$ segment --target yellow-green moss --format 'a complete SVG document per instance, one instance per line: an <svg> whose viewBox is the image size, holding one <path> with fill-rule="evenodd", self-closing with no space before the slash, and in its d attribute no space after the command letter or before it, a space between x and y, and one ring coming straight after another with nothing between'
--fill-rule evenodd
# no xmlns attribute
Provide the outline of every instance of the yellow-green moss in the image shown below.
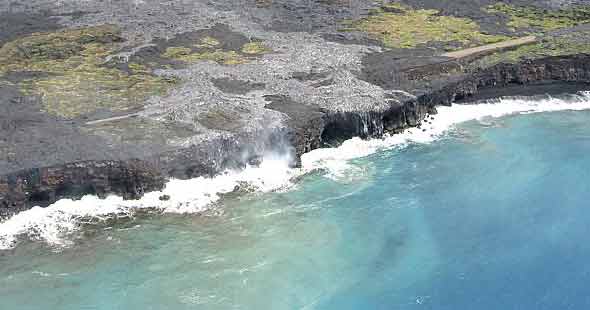
<svg viewBox="0 0 590 310"><path fill-rule="evenodd" d="M226 65L233 65L246 63L252 60L257 56L270 52L271 50L265 46L262 42L257 41L246 43L238 48L229 48L222 43L219 39L210 36L206 36L198 39L196 43L190 43L177 46L169 46L161 55L162 57L188 63L192 63L202 61L212 61Z"/></svg>
<svg viewBox="0 0 590 310"><path fill-rule="evenodd" d="M234 51L226 51L220 50L200 52L192 52L191 48L181 47L168 47L165 52L162 56L168 58L178 60L185 62L190 63L201 61L213 61L221 64L230 65L240 64L248 62L248 59L242 55Z"/></svg>
<svg viewBox="0 0 590 310"><path fill-rule="evenodd" d="M0 50L0 76L12 72L44 72L48 75L19 82L22 90L28 94L41 96L44 110L49 113L68 118L72 118L101 109L126 110L140 106L147 97L164 93L176 80L152 75L145 66L138 64L129 64L131 74L120 70L103 66L105 57L114 53L116 49L116 42L122 41L119 31L115 26L102 26L68 30L48 33L36 33L5 44Z"/></svg>
<svg viewBox="0 0 590 310"><path fill-rule="evenodd" d="M134 73L137 74L145 73L143 74L148 74L150 73L150 69L145 65L133 62L128 64L128 68Z"/></svg>
<svg viewBox="0 0 590 310"><path fill-rule="evenodd" d="M208 36L205 37L200 39L200 43L199 44L195 44L195 47L200 48L213 48L218 46L222 43L220 41L212 37Z"/></svg>
<svg viewBox="0 0 590 310"><path fill-rule="evenodd" d="M489 13L503 13L509 17L508 26L514 29L530 28L542 31L547 31L574 26L590 22L590 7L586 6L578 6L567 9L555 10L549 10L533 7L516 6L504 3L497 3L486 8Z"/></svg>
<svg viewBox="0 0 590 310"><path fill-rule="evenodd" d="M386 46L398 48L411 48L430 42L459 42L464 46L468 46L492 43L508 39L504 36L490 35L482 33L478 24L469 19L450 16L439 15L439 11L435 10L415 9L399 4L389 4L373 12L370 16L360 20L347 23L349 30L357 30L366 32L371 36L382 41Z"/></svg>
<svg viewBox="0 0 590 310"><path fill-rule="evenodd" d="M228 65L240 64L248 62L248 59L238 53L234 51L229 51L215 50L217 51L210 52L194 53L185 57L188 62L192 62L208 60Z"/></svg>
<svg viewBox="0 0 590 310"><path fill-rule="evenodd" d="M192 52L191 48L185 47L168 47L164 53L162 55L163 57L175 59L179 59L186 56L190 55Z"/></svg>
<svg viewBox="0 0 590 310"><path fill-rule="evenodd" d="M168 79L157 77L147 74L135 74L129 75L119 70L93 66L85 67L81 66L65 74L54 76L54 77L23 82L22 85L25 91L32 94L41 94L45 111L62 117L71 118L94 112L98 109L106 109L116 111L126 111L141 106L147 96L161 94L165 92L170 86L176 82L174 79Z"/></svg>
<svg viewBox="0 0 590 310"><path fill-rule="evenodd" d="M122 41L119 30L116 27L109 25L100 26L47 33L36 33L13 41L5 44L0 50L0 70L5 70L7 65L18 65L21 63L55 60L62 60L73 56L80 55L85 49L90 48L96 50L98 46ZM105 52L103 49L99 52Z"/></svg>
<svg viewBox="0 0 590 310"><path fill-rule="evenodd" d="M115 42L121 40L116 31L110 26L105 26L101 27L96 27L50 33L38 33L27 36L5 44L0 50L0 74L4 74L10 71L32 71L61 72L80 64L84 61L85 56L89 55L95 60L108 54L110 51L105 42Z"/></svg>
<svg viewBox="0 0 590 310"><path fill-rule="evenodd" d="M239 51L230 51L219 49L202 51L202 50L194 51L190 48L182 46L173 46L166 48L166 51L161 55L164 57L190 63L201 61L212 61L226 65L236 65L250 62L252 56L258 56L270 52L270 49L260 42L251 42L243 45Z"/></svg>
<svg viewBox="0 0 590 310"><path fill-rule="evenodd" d="M251 42L243 45L241 49L241 52L245 54L254 55L258 55L262 54L267 53L271 50L265 46L264 46L262 42Z"/></svg>

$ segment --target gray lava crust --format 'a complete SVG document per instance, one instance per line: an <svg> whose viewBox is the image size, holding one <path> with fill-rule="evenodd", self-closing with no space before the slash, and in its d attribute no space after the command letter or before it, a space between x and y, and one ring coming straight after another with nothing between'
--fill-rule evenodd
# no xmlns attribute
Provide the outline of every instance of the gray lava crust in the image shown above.
<svg viewBox="0 0 590 310"><path fill-rule="evenodd" d="M0 80L0 219L36 205L46 206L62 198L77 198L86 194L104 195L115 194L134 200L146 192L164 188L167 179L212 176L227 168L241 168L271 152L294 154L295 166L301 154L325 146L332 146L350 137L376 138L420 125L426 114L436 114L436 106L469 101L482 90L489 93L493 88L554 83L574 83L583 88L590 83L590 45L578 46L543 56L532 48L478 55L462 60L439 56L462 42L430 42L409 47L392 47L366 31L342 29L374 14L402 14L405 9L396 6L384 7L377 1L315 0L144 0L94 1L0 0L0 49ZM440 15L472 19L486 35L517 36L526 30L510 30L506 26L509 15L481 10L497 1L430 1L408 0L401 3L414 9L437 9ZM66 38L55 53L47 54L46 33L65 33L77 29L101 29L107 24L108 43L92 32L81 39ZM91 78L74 89L68 88L69 71L43 70L45 61L80 65L73 70ZM562 27L557 37L548 30L539 35L542 43L571 35L579 42L590 42L588 26ZM573 1L516 1L507 1L510 5L539 7L543 9L566 9L577 4ZM8 56L12 43L22 52L18 62Z"/></svg>

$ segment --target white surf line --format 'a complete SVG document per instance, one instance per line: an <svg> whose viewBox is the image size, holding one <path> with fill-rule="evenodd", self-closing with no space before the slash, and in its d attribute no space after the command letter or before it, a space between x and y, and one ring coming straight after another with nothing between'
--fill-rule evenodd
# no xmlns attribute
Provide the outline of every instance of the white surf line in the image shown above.
<svg viewBox="0 0 590 310"><path fill-rule="evenodd" d="M129 201L116 196L110 196L103 200L93 196L86 196L76 201L65 199L59 201L46 208L36 207L13 216L0 224L0 249L9 249L17 246L18 236L23 235L34 240L40 240L56 246L68 246L70 242L66 235L79 229L80 221L89 217L98 218L106 218L116 215L132 215L134 210L145 208L155 208L163 212L178 213L198 213L207 210L212 204L220 199L220 194L232 192L237 187L248 186L260 192L266 192L290 187L294 178L310 171L321 169L336 177L343 172L354 167L348 161L353 159L367 156L381 150L404 146L410 143L428 143L434 141L455 125L462 122L489 117L498 117L514 114L570 110L583 110L590 109L590 92L584 92L572 99L547 98L534 100L518 99L500 99L492 103L472 105L454 105L450 107L438 107L438 113L429 124L423 124L422 129L412 128L401 134L387 136L383 139L363 140L356 138L350 139L337 148L317 149L302 156L303 169L289 169L290 158L267 156L259 167L249 167L241 171L230 171L213 178L202 177L188 180L171 180L163 191L148 193L141 199ZM161 201L160 197L169 195L169 200Z"/></svg>
<svg viewBox="0 0 590 310"><path fill-rule="evenodd" d="M109 196L105 199L100 199L95 196L88 195L79 200L63 199L45 208L35 207L29 210L19 213L0 224L0 249L9 249L17 245L18 236L25 235L30 239L44 241L52 245L61 246L67 246L72 243L64 236L77 230L82 220L89 218L107 219L116 216L132 217L134 210L147 209L156 209L166 213L199 213L207 210L210 205L220 199L222 194L234 191L247 185L248 189L252 189L261 192L267 192L280 189L289 186L297 171L289 168L290 158L275 157L268 155L258 167L248 167L241 171L228 171L213 178L200 177L188 180L173 179L168 182L164 190L145 194L140 200L125 200L117 196ZM169 200L160 200L164 195Z"/></svg>
<svg viewBox="0 0 590 310"><path fill-rule="evenodd" d="M512 114L532 113L571 110L583 110L590 109L590 92L582 92L573 99L564 99L548 97L543 99L499 99L491 103L485 103L470 105L462 105L456 104L450 107L442 106L437 107L438 112L430 124L423 124L422 129L411 128L400 134L387 136L382 139L363 140L359 138L352 138L336 148L325 148L315 150L302 156L302 163L305 169L328 169L332 176L337 177L350 167L349 160L370 155L381 150L407 145L409 143L428 143L437 139L455 125L464 122L489 117L499 117Z"/></svg>

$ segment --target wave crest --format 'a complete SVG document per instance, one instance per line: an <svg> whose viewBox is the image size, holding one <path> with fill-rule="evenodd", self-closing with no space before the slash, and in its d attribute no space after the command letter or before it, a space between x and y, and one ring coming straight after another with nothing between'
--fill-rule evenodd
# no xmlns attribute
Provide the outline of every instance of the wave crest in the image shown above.
<svg viewBox="0 0 590 310"><path fill-rule="evenodd" d="M363 140L357 137L346 141L339 147L314 150L302 156L302 168L298 169L290 168L291 158L275 155L267 155L259 166L250 166L240 171L228 171L213 178L200 177L188 180L171 180L162 191L149 193L139 200L128 201L116 196L110 196L103 200L93 196L86 196L79 200L63 199L46 208L36 207L18 214L0 223L0 250L14 248L17 244L20 236L26 236L30 239L43 241L55 246L67 246L72 243L66 236L79 229L84 220L90 218L105 220L113 216L122 217L132 217L137 210L153 209L166 213L199 213L205 211L223 195L246 187L259 192L268 192L290 187L294 179L311 171L324 170L327 176L337 180L348 175L355 166L348 162L352 159L368 156L381 150L404 146L410 143L429 143L439 138L456 124L472 120L516 114L571 110L581 110L590 109L590 92L582 92L576 95L560 98L547 97L533 100L524 98L505 98L474 105L455 105L448 107L438 107L438 114L430 116L423 124L421 129L411 128L400 134L386 136L382 139Z"/></svg>

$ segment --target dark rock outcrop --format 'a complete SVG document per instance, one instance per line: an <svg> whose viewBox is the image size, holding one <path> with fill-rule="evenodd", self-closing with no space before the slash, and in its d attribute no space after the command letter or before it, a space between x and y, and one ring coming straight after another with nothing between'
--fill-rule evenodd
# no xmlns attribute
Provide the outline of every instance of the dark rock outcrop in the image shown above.
<svg viewBox="0 0 590 310"><path fill-rule="evenodd" d="M29 169L6 175L0 177L0 217L5 217L33 206L45 206L62 198L78 197L89 194L93 194L102 197L108 194L116 194L128 199L136 199L140 197L146 192L162 189L165 183L165 178L155 170L153 166L143 161L132 160L127 162L117 161L91 161L74 163L61 166Z"/></svg>
<svg viewBox="0 0 590 310"><path fill-rule="evenodd" d="M325 127L325 111L319 108L313 106L303 105L294 101L290 98L282 95L269 95L264 97L269 103L264 107L284 113L288 116L287 125L289 128L286 133L286 138L289 144L294 146L297 160L302 154L321 147L321 141L320 137Z"/></svg>
<svg viewBox="0 0 590 310"><path fill-rule="evenodd" d="M418 98L418 103L429 105L450 105L453 101L464 99L474 95L481 89L497 87L502 87L515 84L522 85L544 82L579 82L590 83L590 55L586 54L581 54L577 55L548 57L540 59L528 60L515 64L503 63L481 70L457 82L452 83L430 93L426 93Z"/></svg>
<svg viewBox="0 0 590 310"><path fill-rule="evenodd" d="M426 114L436 113L436 105L449 105L455 101L468 99L480 90L511 85L524 85L545 82L579 82L590 83L590 54L575 55L529 60L516 64L501 64L476 72L457 81L442 84L404 102L392 101L388 109L377 111L340 112L326 111L316 106L301 104L283 95L266 95L267 108L282 112L288 117L287 128L266 135L259 146L247 144L251 137L244 137L243 141L233 139L167 153L141 160L101 161L86 161L49 167L28 169L0 176L0 217L4 217L36 205L45 206L62 198L76 198L88 194L103 195L116 194L128 199L137 199L146 192L162 189L168 177L189 178L204 175L212 175L227 167L239 167L248 162L255 161L261 150L269 146L292 145L297 159L302 154L323 146L329 146L354 136L367 137L378 137L387 132L397 133L407 128L417 126L422 122ZM245 157L239 154L250 154Z"/></svg>
<svg viewBox="0 0 590 310"><path fill-rule="evenodd" d="M370 112L364 111L336 113L327 113L320 116L323 127L319 130L315 129L315 136L306 135L306 144L312 146L320 146L344 140L354 136L367 137L380 137L384 132L397 133L407 128L418 126L427 114L435 114L437 105L450 105L457 100L466 100L475 95L481 90L516 85L525 85L557 82L590 83L590 55L583 54L568 56L558 56L526 61L515 64L503 63L479 71L454 82L443 84L439 87L431 89L413 99L408 100L402 103L394 102L384 111L376 111ZM296 139L292 141L297 145L301 141ZM282 111L288 114L290 111Z"/></svg>

